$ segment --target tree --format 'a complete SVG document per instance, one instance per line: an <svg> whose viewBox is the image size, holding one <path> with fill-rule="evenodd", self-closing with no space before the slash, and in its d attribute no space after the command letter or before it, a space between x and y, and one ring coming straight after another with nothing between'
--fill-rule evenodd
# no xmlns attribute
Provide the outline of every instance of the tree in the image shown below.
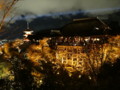
<svg viewBox="0 0 120 90"><path fill-rule="evenodd" d="M9 16L10 12L11 10L12 12L12 10L15 5L19 0L1 0L0 3L0 11L1 15L0 20L0 31L1 31L4 25L4 22L7 16Z"/></svg>

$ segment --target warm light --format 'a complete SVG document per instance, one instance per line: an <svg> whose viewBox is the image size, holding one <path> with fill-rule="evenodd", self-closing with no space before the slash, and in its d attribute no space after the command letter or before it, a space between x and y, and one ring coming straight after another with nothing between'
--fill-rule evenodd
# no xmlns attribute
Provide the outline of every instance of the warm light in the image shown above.
<svg viewBox="0 0 120 90"><path fill-rule="evenodd" d="M33 31L25 31L25 34L29 34L28 35L32 34Z"/></svg>

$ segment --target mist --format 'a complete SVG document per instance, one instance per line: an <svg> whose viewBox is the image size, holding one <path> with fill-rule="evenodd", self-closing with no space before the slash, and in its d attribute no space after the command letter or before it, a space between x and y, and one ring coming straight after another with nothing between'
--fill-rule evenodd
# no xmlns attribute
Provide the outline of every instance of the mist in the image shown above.
<svg viewBox="0 0 120 90"><path fill-rule="evenodd" d="M25 13L38 15L39 14L46 14L50 13L63 12L73 11L82 10L86 11L87 10L96 10L108 8L119 8L120 6L120 0L21 0L17 3L16 8L17 6L17 14L25 14ZM113 10L109 13L111 13L115 10Z"/></svg>

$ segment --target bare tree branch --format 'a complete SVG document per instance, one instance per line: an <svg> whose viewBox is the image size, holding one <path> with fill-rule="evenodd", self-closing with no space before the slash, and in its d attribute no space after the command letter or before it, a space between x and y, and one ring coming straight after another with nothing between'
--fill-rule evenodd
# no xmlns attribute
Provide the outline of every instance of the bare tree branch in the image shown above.
<svg viewBox="0 0 120 90"><path fill-rule="evenodd" d="M7 17L14 6L19 0L2 0L0 3L0 12L4 13L3 14L1 18L0 25L0 31L1 31L4 25L4 22L6 18Z"/></svg>

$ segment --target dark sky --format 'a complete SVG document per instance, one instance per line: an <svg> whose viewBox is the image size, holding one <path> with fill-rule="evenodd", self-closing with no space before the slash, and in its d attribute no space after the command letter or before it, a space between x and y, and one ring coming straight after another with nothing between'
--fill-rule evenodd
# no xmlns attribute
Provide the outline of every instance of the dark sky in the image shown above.
<svg viewBox="0 0 120 90"><path fill-rule="evenodd" d="M120 0L21 0L16 4L15 8L16 7L15 11L12 14L14 18L12 23L14 24L16 20L25 19L30 22L34 21L35 18L39 16L39 17L41 16L50 15L50 17L48 21L44 20L43 21L47 21L43 23L42 20L41 19L37 20L42 23L37 23L37 25L35 25L35 28L31 28L35 30L39 29L40 26L41 30L44 29L41 27L47 27L43 25L46 25L51 27L48 28L50 28L56 25L56 21L52 21L55 18L60 18L59 15L57 17L56 13L63 13L61 14L68 12L72 13L73 16L77 14L75 13L79 10L85 11L89 12L89 15L91 15L91 16L96 14L96 12L105 16L104 14L109 15L115 12L115 10L120 10ZM3 37L7 36L11 33L9 36L14 36L14 38L18 37L20 35L17 35L19 33L19 34L22 33L21 30L24 30L22 29L18 29L20 30L15 30L13 33L11 32L5 33L5 35L3 35ZM113 16L114 19L119 20L120 20L120 15L116 14L115 15L117 16ZM6 20L8 21L12 17L8 17ZM22 27L24 26L20 26L23 28L26 28L26 26ZM97 15L94 17L98 16L100 15ZM68 17L65 16L67 19L69 16ZM50 18L51 18L54 18L51 20ZM15 34L15 32L16 33L16 37ZM88 16L88 13L86 13L87 14ZM62 25L64 24L59 24ZM111 17L110 19L112 19ZM26 25L26 23L24 24ZM50 23L54 23L52 24ZM20 25L22 25L21 23ZM51 24L51 26L49 25ZM38 24L38 28L37 26ZM19 31L21 32L17 32ZM2 34L0 35L2 36ZM120 25L120 22L119 23Z"/></svg>

